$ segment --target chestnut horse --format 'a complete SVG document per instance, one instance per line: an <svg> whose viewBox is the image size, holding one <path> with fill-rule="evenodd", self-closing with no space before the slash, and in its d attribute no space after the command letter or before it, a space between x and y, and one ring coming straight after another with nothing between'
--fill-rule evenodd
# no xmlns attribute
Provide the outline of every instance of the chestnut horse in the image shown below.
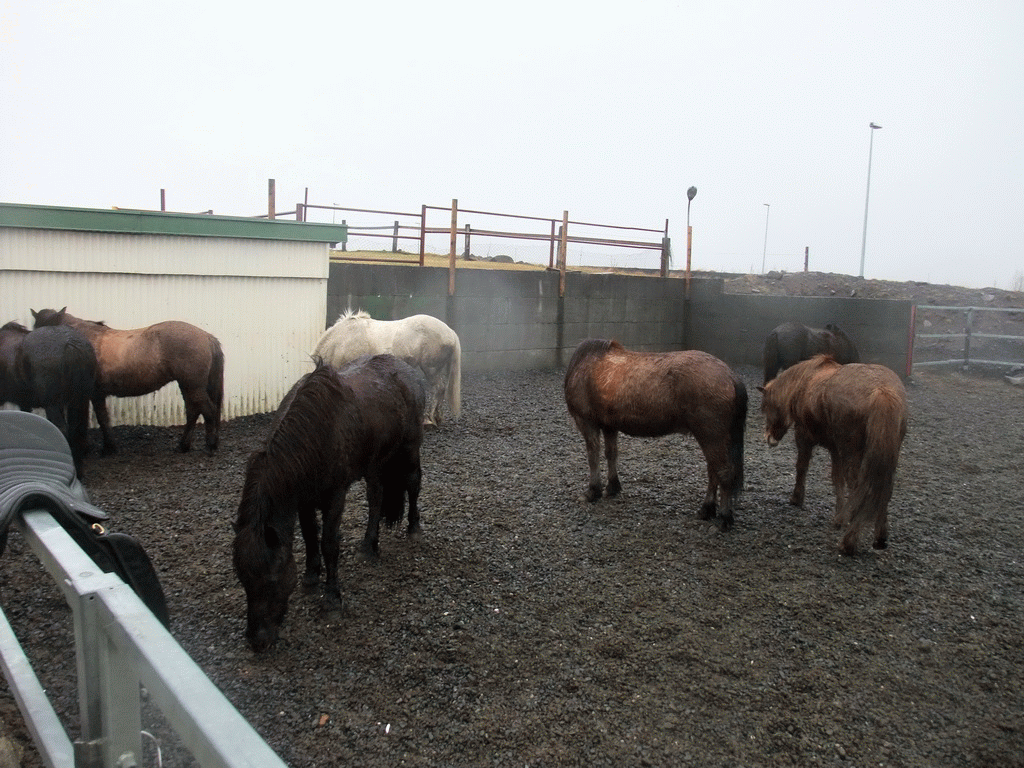
<svg viewBox="0 0 1024 768"><path fill-rule="evenodd" d="M768 383L781 371L799 362L810 358L817 354L830 354L839 364L855 363L859 362L859 354L855 345L838 325L833 323L827 324L824 329L811 328L798 322L787 322L773 329L766 339L763 352L764 384Z"/></svg>
<svg viewBox="0 0 1024 768"><path fill-rule="evenodd" d="M45 327L30 331L19 323L9 322L0 329L0 403L11 401L24 411L40 408L45 410L46 418L59 429L70 447L76 472L82 478L84 457L88 448L89 405L95 386L97 363L93 347L82 334L67 326Z"/></svg>
<svg viewBox="0 0 1024 768"><path fill-rule="evenodd" d="M395 355L422 372L427 382L427 402L424 414L424 423L428 426L439 426L442 416L442 405L446 402L452 419L459 419L461 404L461 347L458 335L444 322L430 315L420 314L393 321L374 320L367 312L347 310L321 337L313 353L335 367L339 367L361 355L386 353Z"/></svg>
<svg viewBox="0 0 1024 768"><path fill-rule="evenodd" d="M793 426L797 449L796 480L789 504L803 506L806 476L813 448L818 445L824 446L831 454L831 475L836 497L834 524L846 530L839 544L840 551L847 555L855 553L860 530L867 524L874 524L874 548L883 550L888 544L888 505L891 498L899 455L907 427L906 391L898 376L885 366L866 364L842 365L829 356L819 355L789 368L762 388L766 441L774 447Z"/></svg>
<svg viewBox="0 0 1024 768"><path fill-rule="evenodd" d="M255 652L266 650L275 642L298 577L292 546L295 521L298 516L306 552L304 584L308 589L320 582L321 556L326 568L325 592L329 601L341 603L338 582L339 528L349 485L365 477L369 512L366 532L362 545L362 555L373 560L378 556L380 520L392 527L402 520L408 496L408 536L415 537L421 532L417 500L421 483L420 452L423 432L424 382L418 371L390 354L357 359L339 371L317 358L315 369L297 382L280 404L264 448L249 456L235 530L233 564L247 596L247 639ZM318 542L317 508L321 511L322 533Z"/></svg>
<svg viewBox="0 0 1024 768"><path fill-rule="evenodd" d="M103 323L79 319L67 313L66 307L58 311L51 309L32 311L36 328L64 324L81 332L94 346L98 365L96 388L91 401L102 433L104 453L113 453L116 447L110 432L110 421L106 403L106 396L128 397L141 396L157 390L172 381L177 382L184 401L186 422L178 447L181 452L190 451L194 432L199 416L203 416L207 451L213 452L218 446L223 392L224 358L220 343L213 335L193 325L179 321L168 321L135 330L116 330Z"/></svg>
<svg viewBox="0 0 1024 768"><path fill-rule="evenodd" d="M627 350L614 340L588 339L578 344L565 373L565 397L568 409L585 441L589 470L589 483L584 499L595 502L602 494L599 460L601 437L603 433L608 471L607 496L616 496L622 490L617 470L617 435L619 431L631 436L654 437L672 434L693 434L707 461L708 483L706 496L698 514L701 519L712 519L719 510L722 531L734 525L733 504L743 485L743 446L747 407L747 392L744 384L723 361L701 351L644 353Z"/></svg>

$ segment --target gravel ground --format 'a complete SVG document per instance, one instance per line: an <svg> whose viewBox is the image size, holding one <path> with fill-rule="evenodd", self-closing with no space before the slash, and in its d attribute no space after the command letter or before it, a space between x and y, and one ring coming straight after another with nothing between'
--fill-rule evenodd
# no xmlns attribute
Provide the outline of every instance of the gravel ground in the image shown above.
<svg viewBox="0 0 1024 768"><path fill-rule="evenodd" d="M142 538L161 573L171 609L174 636L289 766L781 766L785 765L1024 766L1024 586L1022 512L1023 390L996 379L927 372L908 385L910 424L892 503L890 549L843 559L837 554L826 456L813 460L804 511L788 507L795 455L791 436L772 451L763 443L758 370L743 369L751 393L746 445L746 489L728 534L696 518L706 474L692 438L620 439L623 496L589 505L580 499L587 479L583 443L566 413L559 371L464 375L463 419L427 434L424 445L423 538L415 543L397 534L382 535L380 564L344 561L340 578L347 606L341 621L327 620L321 597L295 594L277 647L257 657L244 641L244 596L231 568L232 528L247 455L266 435L269 415L227 422L217 456L173 451L179 429L117 427L122 452L112 457L91 456L87 468L93 501L113 514L113 527ZM0 598L66 723L77 721L70 611L16 534L0 564ZM147 709L145 726L161 740L164 766L193 764L158 715ZM366 521L362 487L353 489L341 534L353 554ZM29 744L9 691L0 687L0 716L15 742ZM34 768L42 763L27 745L23 765Z"/></svg>

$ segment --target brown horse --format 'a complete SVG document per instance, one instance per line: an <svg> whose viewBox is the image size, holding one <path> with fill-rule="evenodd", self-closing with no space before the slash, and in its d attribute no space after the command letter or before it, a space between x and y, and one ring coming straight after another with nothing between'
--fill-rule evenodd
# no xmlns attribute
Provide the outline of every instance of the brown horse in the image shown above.
<svg viewBox="0 0 1024 768"><path fill-rule="evenodd" d="M885 366L865 364L841 365L829 356L819 355L789 368L763 388L762 410L765 417L765 436L769 445L775 446L793 426L797 448L796 480L789 504L803 506L806 476L813 448L821 444L831 453L831 474L836 497L834 524L847 529L839 544L840 552L849 555L855 552L860 531L867 524L874 524L874 548L883 550L888 544L888 505L891 498L898 458L907 427L906 389L897 375Z"/></svg>
<svg viewBox="0 0 1024 768"><path fill-rule="evenodd" d="M744 384L723 361L701 351L643 353L627 350L614 340L588 339L580 343L570 361L565 374L565 397L568 409L585 441L589 468L589 484L584 498L594 502L603 495L599 465L600 444L603 433L608 471L607 496L615 496L622 490L617 470L617 435L620 431L630 436L653 437L674 434L692 434L706 457L708 476L707 492L698 517L708 519L715 517L721 492L720 526L723 531L732 527L734 499L743 486L743 446L748 397Z"/></svg>
<svg viewBox="0 0 1024 768"><path fill-rule="evenodd" d="M207 451L213 452L218 446L223 392L224 357L219 341L211 334L193 325L179 321L169 321L134 330L116 330L103 323L79 319L66 313L66 307L58 311L51 309L32 311L36 328L64 324L81 332L94 346L98 364L96 388L91 401L102 433L104 453L113 453L116 447L110 432L109 416L106 405L106 396L127 397L141 396L157 390L172 381L177 382L184 401L186 422L178 447L183 452L190 450L194 432L199 416L203 416Z"/></svg>
<svg viewBox="0 0 1024 768"><path fill-rule="evenodd" d="M831 323L827 324L824 329L811 328L797 322L788 322L774 328L766 339L763 352L764 384L768 383L781 371L803 360L807 360L817 354L829 354L840 364L859 363L859 354L855 345L846 334L837 324Z"/></svg>
<svg viewBox="0 0 1024 768"><path fill-rule="evenodd" d="M423 433L422 421L427 385L420 372L390 354L356 359L338 371L318 358L315 370L301 378L281 402L264 448L250 455L236 521L233 562L247 597L247 638L254 651L264 651L274 643L287 610L289 598L298 581L292 546L296 516L299 521L306 549L304 585L311 588L319 582L322 561L326 568L325 590L328 601L341 602L338 583L339 527L349 486L363 477L367 481L368 522L361 553L370 560L378 557L380 520L390 528L402 520L408 497L408 535L413 538L421 532L417 502L421 481L420 453ZM322 534L318 529L316 510L321 510Z"/></svg>

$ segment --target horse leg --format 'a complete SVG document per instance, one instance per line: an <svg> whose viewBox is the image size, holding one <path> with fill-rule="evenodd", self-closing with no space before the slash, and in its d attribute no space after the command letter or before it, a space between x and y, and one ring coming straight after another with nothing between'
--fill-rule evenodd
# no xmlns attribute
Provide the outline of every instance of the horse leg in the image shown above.
<svg viewBox="0 0 1024 768"><path fill-rule="evenodd" d="M717 499L719 483L718 477L716 472L709 462L707 468L708 480L708 484L704 500L698 512L698 518L702 520L709 520L715 517L717 510ZM723 526L723 530L727 529ZM731 520L729 524L731 527Z"/></svg>
<svg viewBox="0 0 1024 768"><path fill-rule="evenodd" d="M368 510L368 518L366 531L361 547L361 557L366 560L375 561L379 559L379 528L382 515L383 499L383 486L379 478L367 477L365 481Z"/></svg>
<svg viewBox="0 0 1024 768"><path fill-rule="evenodd" d="M340 551L339 528L344 509L348 485L343 485L334 492L329 504L323 513L323 523L320 543L326 575L325 580L325 594L329 601L335 601L340 604L341 598L338 582L338 563Z"/></svg>
<svg viewBox="0 0 1024 768"><path fill-rule="evenodd" d="M186 416L186 423L178 445L179 452L188 452L191 448L195 428L200 414L202 410L195 393L187 390L184 385L179 382L179 389L183 398ZM206 393L202 393L204 398Z"/></svg>
<svg viewBox="0 0 1024 768"><path fill-rule="evenodd" d="M411 538L420 538L422 531L417 503L418 503L418 496L421 489L421 480L422 476L420 467L417 461L414 468L409 474L405 489L407 493L409 506L408 513L407 537Z"/></svg>
<svg viewBox="0 0 1024 768"><path fill-rule="evenodd" d="M838 452L833 450L831 454L832 459L831 476L835 497L835 508L833 520L833 525L838 528L848 525L850 521L849 511L848 507L850 483L852 479L849 475L852 468L849 461L844 459Z"/></svg>
<svg viewBox="0 0 1024 768"><path fill-rule="evenodd" d="M589 482L588 487L584 494L584 499L589 502L594 502L602 496L602 489L599 463L600 451L600 432L598 428L581 419L576 419L576 423L585 443L589 472Z"/></svg>
<svg viewBox="0 0 1024 768"><path fill-rule="evenodd" d="M321 553L319 539L319 528L316 516L316 508L311 505L304 504L299 507L298 515L306 552L305 570L302 579L303 586L307 589L319 583L321 570Z"/></svg>
<svg viewBox="0 0 1024 768"><path fill-rule="evenodd" d="M805 495L806 477L814 445L812 441L798 429L795 435L795 441L798 452L796 466L796 477L794 487L790 497L789 504L793 506L803 507Z"/></svg>
<svg viewBox="0 0 1024 768"><path fill-rule="evenodd" d="M115 443L111 434L109 414L106 404L106 395L99 393L92 396L92 403L94 412L102 434L102 455L109 455L115 453L117 449Z"/></svg>
<svg viewBox="0 0 1024 768"><path fill-rule="evenodd" d="M605 446L605 456L608 467L608 481L605 494L609 497L616 497L621 491L621 485L617 469L617 431L609 429L603 430Z"/></svg>

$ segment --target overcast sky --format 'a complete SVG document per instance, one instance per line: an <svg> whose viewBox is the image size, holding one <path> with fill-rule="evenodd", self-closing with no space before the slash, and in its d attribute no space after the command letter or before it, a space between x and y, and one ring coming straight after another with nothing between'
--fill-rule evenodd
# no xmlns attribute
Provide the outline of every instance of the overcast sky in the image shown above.
<svg viewBox="0 0 1024 768"><path fill-rule="evenodd" d="M812 270L859 274L872 121L883 128L874 132L865 277L1010 288L1024 276L1024 7L1020 0L905 0L633 2L301 2L269 3L1 0L0 19L0 202L158 209L163 188L171 210L254 216L266 210L267 179L275 178L280 209L302 200L308 187L310 203L403 211L459 200L461 207L554 218L660 228L668 218L676 264L684 263L688 186L699 189L691 207L694 270L801 270L806 245Z"/></svg>

